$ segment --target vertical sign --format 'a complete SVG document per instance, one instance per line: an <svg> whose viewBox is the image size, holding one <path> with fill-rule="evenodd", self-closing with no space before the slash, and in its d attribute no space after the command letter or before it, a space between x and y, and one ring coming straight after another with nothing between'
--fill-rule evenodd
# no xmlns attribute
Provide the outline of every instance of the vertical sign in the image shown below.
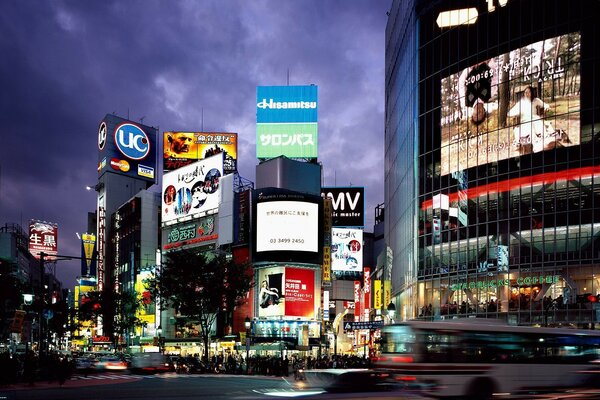
<svg viewBox="0 0 600 400"><path fill-rule="evenodd" d="M383 307L386 308L391 302L391 281L387 280L385 280L384 283L384 302Z"/></svg>
<svg viewBox="0 0 600 400"><path fill-rule="evenodd" d="M329 321L329 291L327 290L326 289L323 293L323 321Z"/></svg>
<svg viewBox="0 0 600 400"><path fill-rule="evenodd" d="M96 241L96 236L93 234L85 233L81 235L82 245L82 254L83 258L81 264L81 276L87 277L96 276L95 265L95 261L93 258L95 249Z"/></svg>
<svg viewBox="0 0 600 400"><path fill-rule="evenodd" d="M359 322L360 320L360 311L361 309L360 304L361 286L361 282L359 281L354 281L354 318L355 322Z"/></svg>
<svg viewBox="0 0 600 400"><path fill-rule="evenodd" d="M364 290L364 307L365 322L370 320L369 312L370 314L371 300L371 285L370 268L365 266L364 271L364 286L363 284Z"/></svg>
<svg viewBox="0 0 600 400"><path fill-rule="evenodd" d="M374 303L373 308L379 311L382 307L382 293L381 280L374 280L373 283L373 295Z"/></svg>
<svg viewBox="0 0 600 400"><path fill-rule="evenodd" d="M331 287L331 260L330 247L326 245L323 249L323 253L322 276L322 286L327 287Z"/></svg>

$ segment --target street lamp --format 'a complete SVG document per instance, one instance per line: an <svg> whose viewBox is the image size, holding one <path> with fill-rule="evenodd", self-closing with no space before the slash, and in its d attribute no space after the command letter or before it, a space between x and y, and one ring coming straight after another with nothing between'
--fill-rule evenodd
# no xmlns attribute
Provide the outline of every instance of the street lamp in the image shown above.
<svg viewBox="0 0 600 400"><path fill-rule="evenodd" d="M247 316L244 321L244 323L246 331L246 375L248 375L249 369L249 359L250 341L251 323L252 325L251 319Z"/></svg>
<svg viewBox="0 0 600 400"><path fill-rule="evenodd" d="M388 316L390 320L391 323L395 322L394 321L394 316L396 309L396 308L393 302L390 302L387 307Z"/></svg>

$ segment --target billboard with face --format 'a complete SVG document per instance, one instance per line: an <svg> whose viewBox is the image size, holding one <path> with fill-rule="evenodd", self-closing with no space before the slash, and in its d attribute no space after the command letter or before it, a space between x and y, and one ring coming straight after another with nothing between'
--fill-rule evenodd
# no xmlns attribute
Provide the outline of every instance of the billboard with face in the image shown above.
<svg viewBox="0 0 600 400"><path fill-rule="evenodd" d="M263 188L253 192L253 242L252 253L254 262L266 261L299 262L322 264L323 244L323 200L318 196L272 188Z"/></svg>
<svg viewBox="0 0 600 400"><path fill-rule="evenodd" d="M98 147L99 151L98 168L99 177L108 172L120 174L156 183L156 172L157 155L156 146L158 130L155 128L130 121L108 113L101 122L98 131Z"/></svg>
<svg viewBox="0 0 600 400"><path fill-rule="evenodd" d="M331 199L332 207L332 226L339 227L364 227L364 187L323 187L321 190L321 196L325 198Z"/></svg>
<svg viewBox="0 0 600 400"><path fill-rule="evenodd" d="M257 135L256 139L257 151L257 158L274 158L282 155L291 158L316 158L318 141L317 132L317 111L318 107L317 94L317 86L271 86L257 87Z"/></svg>
<svg viewBox="0 0 600 400"><path fill-rule="evenodd" d="M315 305L317 300L315 289L315 269L300 268L289 266L274 266L259 270L259 277L257 287L259 310L258 317L275 317L284 316L289 317L312 318L315 316Z"/></svg>
<svg viewBox="0 0 600 400"><path fill-rule="evenodd" d="M220 153L224 153L224 164L223 169L225 174L234 173L237 169L237 133L197 132L165 132L163 138L164 149L163 160L163 167L164 171L171 171L190 164L195 161L205 159Z"/></svg>
<svg viewBox="0 0 600 400"><path fill-rule="evenodd" d="M332 271L349 271L358 272L362 271L363 261L363 231L359 229L332 228L331 251L331 267Z"/></svg>
<svg viewBox="0 0 600 400"><path fill-rule="evenodd" d="M210 210L218 209L221 200L220 179L223 175L223 152L206 159L193 163L174 171L164 174L162 190L162 223L168 222Z"/></svg>
<svg viewBox="0 0 600 400"><path fill-rule="evenodd" d="M35 258L39 259L41 251L46 254L45 259L47 261L55 260L57 253L57 247L58 239L57 226L56 224L37 220L31 220L29 226L29 251Z"/></svg>
<svg viewBox="0 0 600 400"><path fill-rule="evenodd" d="M572 33L534 43L486 60L441 80L441 176L477 166L510 158L562 147L580 145L580 33Z"/></svg>

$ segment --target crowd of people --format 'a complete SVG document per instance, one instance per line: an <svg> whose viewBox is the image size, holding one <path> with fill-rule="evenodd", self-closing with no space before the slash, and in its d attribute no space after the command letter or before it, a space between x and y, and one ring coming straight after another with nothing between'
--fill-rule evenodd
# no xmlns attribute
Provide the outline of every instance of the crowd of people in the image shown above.
<svg viewBox="0 0 600 400"><path fill-rule="evenodd" d="M61 386L65 383L74 369L73 360L58 353L48 353L40 357L32 351L29 351L25 354L11 354L7 352L0 353L0 386L4 386L17 383L22 383L34 386L36 382L41 381L55 382Z"/></svg>

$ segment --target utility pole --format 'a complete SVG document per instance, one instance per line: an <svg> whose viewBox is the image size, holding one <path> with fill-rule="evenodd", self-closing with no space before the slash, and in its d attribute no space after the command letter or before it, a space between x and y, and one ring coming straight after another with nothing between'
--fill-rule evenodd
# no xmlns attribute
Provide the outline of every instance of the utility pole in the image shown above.
<svg viewBox="0 0 600 400"><path fill-rule="evenodd" d="M39 259L40 267L40 298L41 302L40 306L38 322L39 324L39 341L38 350L40 357L43 353L43 348L44 344L43 340L44 336L44 331L43 322L45 317L44 314L46 296L44 283L45 267L44 263L46 254L47 253L41 252L39 253L40 257Z"/></svg>

